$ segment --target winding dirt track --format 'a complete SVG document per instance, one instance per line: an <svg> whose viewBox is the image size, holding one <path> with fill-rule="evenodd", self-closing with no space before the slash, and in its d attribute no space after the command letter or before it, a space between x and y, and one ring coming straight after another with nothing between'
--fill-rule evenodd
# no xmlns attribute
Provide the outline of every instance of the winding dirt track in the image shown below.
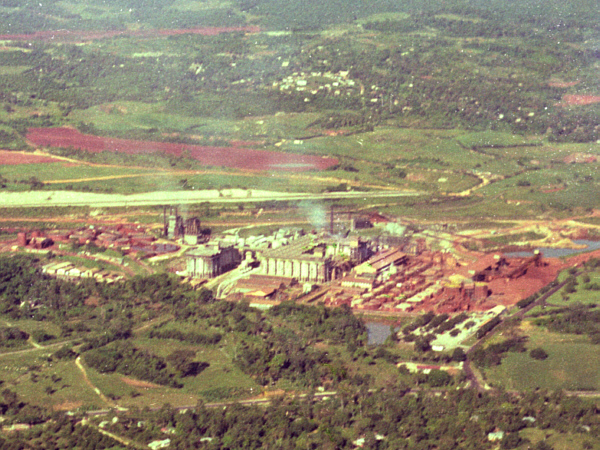
<svg viewBox="0 0 600 450"><path fill-rule="evenodd" d="M100 389L95 386L89 379L85 368L81 362L81 356L78 356L75 361L76 366L80 370L87 385L92 388L97 395L106 403L111 406L115 406L100 390Z"/></svg>

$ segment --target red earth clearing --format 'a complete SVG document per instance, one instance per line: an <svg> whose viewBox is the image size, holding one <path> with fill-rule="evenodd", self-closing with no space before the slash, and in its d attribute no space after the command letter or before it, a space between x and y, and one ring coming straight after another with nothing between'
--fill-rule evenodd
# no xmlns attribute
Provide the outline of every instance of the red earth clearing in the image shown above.
<svg viewBox="0 0 600 450"><path fill-rule="evenodd" d="M205 146L124 139L88 135L71 128L30 128L26 138L37 145L44 147L71 147L91 152L109 151L130 154L164 153L176 156L186 156L208 166L226 167L259 171L266 170L295 171L323 170L338 163L338 159L308 155L292 154L280 152L273 152L233 146L229 147Z"/></svg>
<svg viewBox="0 0 600 450"><path fill-rule="evenodd" d="M564 95L562 100L562 104L571 105L586 105L600 102L600 96L584 95Z"/></svg>
<svg viewBox="0 0 600 450"><path fill-rule="evenodd" d="M40 155L17 152L12 151L0 150L0 166L5 165L33 164L40 163L51 163L58 162L61 160L48 156Z"/></svg>
<svg viewBox="0 0 600 450"><path fill-rule="evenodd" d="M580 83L580 81L565 82L560 80L552 80L548 82L548 86L553 87L565 88L574 86Z"/></svg>
<svg viewBox="0 0 600 450"><path fill-rule="evenodd" d="M216 35L223 33L238 32L242 32L253 33L260 32L260 28L256 26L246 26L242 27L205 27L185 29L166 29L144 30L119 30L91 31L73 30L39 31L29 34L10 34L0 35L0 40L12 40L25 41L32 40L55 41L85 41L110 38L117 36L133 36L143 38L150 38L158 36L166 36L187 34Z"/></svg>

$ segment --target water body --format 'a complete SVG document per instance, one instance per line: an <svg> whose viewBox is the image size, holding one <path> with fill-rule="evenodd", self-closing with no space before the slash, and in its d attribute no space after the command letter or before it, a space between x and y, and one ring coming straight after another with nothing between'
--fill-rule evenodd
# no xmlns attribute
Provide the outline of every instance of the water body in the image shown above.
<svg viewBox="0 0 600 450"><path fill-rule="evenodd" d="M380 345L384 343L386 339L390 336L390 323L374 322L370 321L365 323L368 331L368 345Z"/></svg>
<svg viewBox="0 0 600 450"><path fill-rule="evenodd" d="M553 248L541 247L537 249L542 252L544 257L550 257L555 258L567 256L579 253L592 251L600 249L600 241L582 240L574 240L573 242L578 245L586 245L586 248L582 249L564 248ZM527 257L533 255L533 251L523 251L521 252L513 252L504 254L508 257Z"/></svg>

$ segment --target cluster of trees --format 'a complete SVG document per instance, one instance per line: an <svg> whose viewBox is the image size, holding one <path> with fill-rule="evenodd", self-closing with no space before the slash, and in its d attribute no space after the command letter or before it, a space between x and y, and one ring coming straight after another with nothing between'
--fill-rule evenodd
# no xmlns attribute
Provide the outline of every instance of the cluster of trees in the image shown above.
<svg viewBox="0 0 600 450"><path fill-rule="evenodd" d="M302 388L314 388L321 385L331 376L338 379L343 377L343 369L336 371L334 366L330 373L328 369L332 361L325 352L317 350L301 340L288 329L280 330L274 329L260 340L244 340L237 345L235 352L234 363L245 373L255 377L258 383L262 385L269 385L274 384L281 379L287 380Z"/></svg>
<svg viewBox="0 0 600 450"><path fill-rule="evenodd" d="M525 308L530 305L534 302L539 298L539 293L535 293L528 297L517 302L516 306L517 306L522 309Z"/></svg>
<svg viewBox="0 0 600 450"><path fill-rule="evenodd" d="M440 334L455 328L455 326L463 322L468 318L468 314L463 312L451 318L447 318L438 325L433 331L434 334ZM432 327L433 320L428 326Z"/></svg>
<svg viewBox="0 0 600 450"><path fill-rule="evenodd" d="M45 275L36 267L40 262L36 257L27 255L0 256L0 312L13 319L30 319L55 323L61 328L60 337L82 338L81 352L102 347L114 341L126 341L131 335L131 330L134 324L152 318L156 313L156 307L177 316L193 314L204 304L210 303L213 298L211 292L205 289L197 291L188 286L181 284L179 279L173 275L163 274L134 277L121 283L107 284L88 279L75 284L67 281L51 278ZM91 298L95 299L91 305L85 302ZM40 334L37 338L48 339ZM211 340L216 341L216 337L212 335Z"/></svg>
<svg viewBox="0 0 600 450"><path fill-rule="evenodd" d="M525 345L527 338L520 336L510 338L498 343L491 344L484 348L478 348L469 355L472 362L481 367L490 367L500 365L503 354L510 352L517 352L521 353L526 351Z"/></svg>
<svg viewBox="0 0 600 450"><path fill-rule="evenodd" d="M405 326L402 330L403 334L407 335L410 334L419 328L427 326L435 317L435 313L430 311L425 313L420 316L415 320L408 325ZM446 317L447 319L447 314Z"/></svg>
<svg viewBox="0 0 600 450"><path fill-rule="evenodd" d="M333 309L327 308L322 305L316 306L309 306L291 302L283 302L270 309L269 313L271 316L284 318L288 324L297 324L300 336L305 339L316 340L322 340L334 344L345 344L350 348L355 348L366 344L367 331L364 323L353 314L351 309L346 305Z"/></svg>
<svg viewBox="0 0 600 450"><path fill-rule="evenodd" d="M176 350L168 356L166 359L174 368L178 373L180 377L196 376L211 365L207 362L193 361L196 355L196 352L192 350Z"/></svg>
<svg viewBox="0 0 600 450"><path fill-rule="evenodd" d="M22 345L26 342L29 337L28 333L21 330L16 327L0 327L0 347L10 348Z"/></svg>
<svg viewBox="0 0 600 450"><path fill-rule="evenodd" d="M233 362L245 373L255 378L262 386L284 379L300 387L314 387L329 382L337 383L349 375L342 357L331 357L326 350L313 347L316 342L345 346L355 358L371 358L365 349L367 334L364 324L354 316L349 308L328 309L324 307L285 303L273 308L266 314L249 307L246 303L215 301L209 290L194 291L169 274L141 276L110 285L84 280L77 284L46 277L36 269L34 256L16 256L0 258L0 307L13 318L30 318L57 323L61 328L61 336L79 337L83 343L78 347L61 349L58 359L69 359L80 353L88 365L103 373L116 372L167 385L181 386L180 378L199 373L206 367L192 358L176 355L173 360L159 358L131 343L133 325L153 316L157 307L174 317L178 327L165 326L152 329L146 334L153 339L174 339L191 345L218 345L226 334L234 341ZM381 353L375 357L393 361L393 356ZM201 327L203 332L183 331ZM94 298L93 306L85 302L90 298Z"/></svg>
<svg viewBox="0 0 600 450"><path fill-rule="evenodd" d="M343 345L358 358L366 358L369 354L358 351L364 348L367 334L364 324L354 316L349 308L328 309L322 306L310 306L286 302L274 307L266 314L251 308L246 304L220 301L201 302L197 301L177 310L176 319L186 330L191 326L202 326L216 331L200 334L161 328L150 331L149 336L156 338L169 338L202 345L213 345L219 342L225 332L234 343L233 363L245 373L256 379L260 385L274 384L279 380L286 380L302 388L319 386L327 382L338 382L346 378L348 373L343 361L314 346L317 341L330 345ZM384 358L388 355L378 355Z"/></svg>
<svg viewBox="0 0 600 450"><path fill-rule="evenodd" d="M363 131L373 131L373 117L368 115L368 110L362 113L358 112L335 113L318 119L307 126L307 128L313 126L319 126L324 129L334 129L345 128L362 127Z"/></svg>
<svg viewBox="0 0 600 450"><path fill-rule="evenodd" d="M495 317L491 319L483 325L477 330L476 336L479 340L499 324L502 322L502 321L499 316L495 316Z"/></svg>
<svg viewBox="0 0 600 450"><path fill-rule="evenodd" d="M135 348L130 342L115 342L106 346L86 352L84 357L86 364L102 373L109 373L116 372L125 375L130 375L143 380L149 381L154 383L178 388L183 387L181 383L177 381L176 374L167 364L164 358L157 356L146 350ZM181 368L185 362L180 364L176 364L176 368L181 371Z"/></svg>
<svg viewBox="0 0 600 450"><path fill-rule="evenodd" d="M49 412L37 406L28 404L19 399L17 394L9 389L5 388L0 394L0 415L10 418L9 421L22 422L32 424L40 423L46 421L50 415Z"/></svg>
<svg viewBox="0 0 600 450"><path fill-rule="evenodd" d="M120 322L118 328L114 327L99 335L95 336L84 336L83 343L78 349L82 352L102 347L112 342L119 340L125 340L131 337L131 324Z"/></svg>
<svg viewBox="0 0 600 450"><path fill-rule="evenodd" d="M0 439L0 447L6 450L20 450L25 448L35 450L45 450L49 448L54 448L96 450L110 449L115 448L116 443L114 439L103 434L93 427L77 424L74 418L61 414L54 413L52 416L52 421L47 421L43 425L37 426L31 429L11 434L4 434ZM15 416L14 420L19 420Z"/></svg>
<svg viewBox="0 0 600 450"><path fill-rule="evenodd" d="M587 334L593 344L600 344L600 311L594 309L596 305L589 305L575 304L568 308L562 308L545 317L535 320L538 325L547 327L549 330L562 333L579 334Z"/></svg>

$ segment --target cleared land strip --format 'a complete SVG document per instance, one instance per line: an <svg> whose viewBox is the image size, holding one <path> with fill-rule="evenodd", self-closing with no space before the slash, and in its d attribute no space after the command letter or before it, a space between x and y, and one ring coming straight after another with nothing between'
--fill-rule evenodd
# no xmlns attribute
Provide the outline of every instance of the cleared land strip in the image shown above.
<svg viewBox="0 0 600 450"><path fill-rule="evenodd" d="M355 191L322 193L318 194L310 193L288 193L258 190L226 189L216 190L166 192L166 191L130 195L85 193L70 191L37 191L4 193L0 194L0 203L4 208L17 207L87 206L99 207L120 206L144 206L174 204L190 204L206 202L213 203L238 203L268 201L344 199L391 198L422 195L421 193L407 190L368 192Z"/></svg>
<svg viewBox="0 0 600 450"><path fill-rule="evenodd" d="M93 164L87 164L94 167L112 167L122 169L149 170L143 173L101 176L93 177L42 181L43 183L49 185L53 184L80 183L98 181L104 181L116 179L162 176L177 177L199 175L216 175L242 177L255 177L259 176L259 172L232 172L213 170L181 170L175 171L159 168L155 169L151 168L120 166L112 166ZM282 174L277 174L269 173L270 178L284 179L286 180L293 179L302 180L311 183L344 183L351 187L377 189L393 191L398 187L364 183L340 178Z"/></svg>

